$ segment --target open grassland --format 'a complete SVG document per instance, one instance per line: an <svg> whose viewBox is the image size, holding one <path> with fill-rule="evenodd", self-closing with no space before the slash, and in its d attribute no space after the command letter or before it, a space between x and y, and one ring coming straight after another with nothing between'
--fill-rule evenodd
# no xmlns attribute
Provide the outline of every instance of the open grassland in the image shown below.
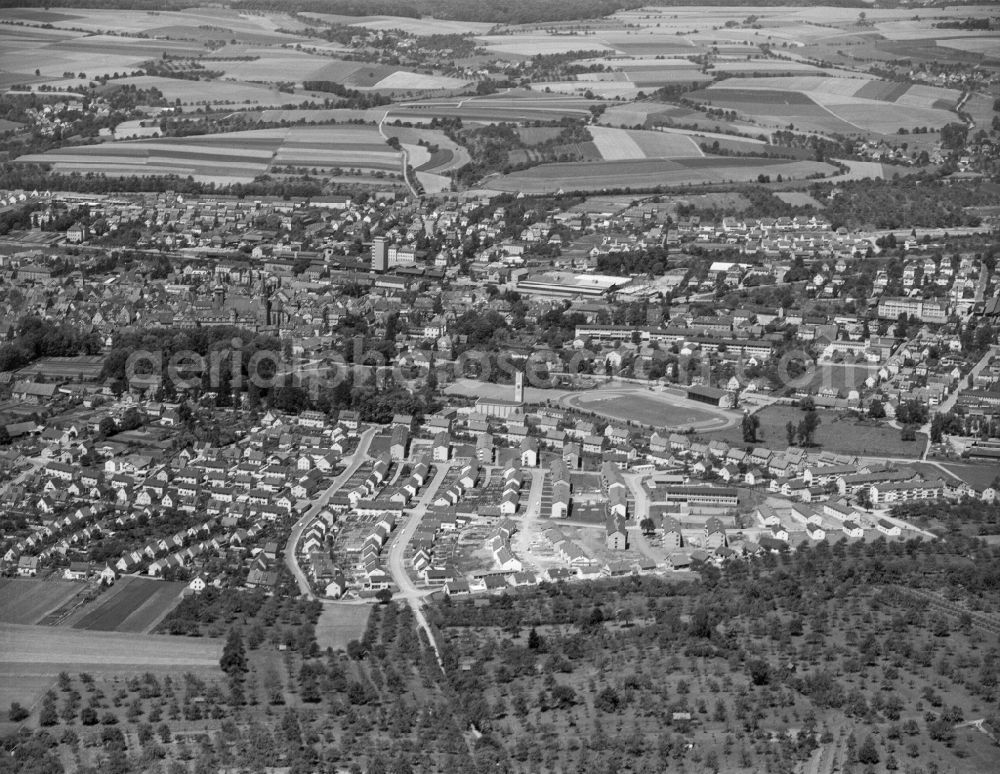
<svg viewBox="0 0 1000 774"><path fill-rule="evenodd" d="M786 179L802 179L818 173L830 174L834 168L821 162L716 157L706 157L666 160L658 159L572 163L545 164L489 180L486 185L492 190L543 193L559 191L599 191L604 189L629 187L633 189L652 188L660 186L683 186L713 183L755 181L760 174L774 177L780 174Z"/></svg>
<svg viewBox="0 0 1000 774"><path fill-rule="evenodd" d="M177 604L185 584L143 579L124 576L116 585L88 607L72 624L73 628L97 631L108 631L145 633Z"/></svg>
<svg viewBox="0 0 1000 774"><path fill-rule="evenodd" d="M36 624L52 612L62 607L85 588L84 584L76 582L16 578L18 579L0 579L0 624Z"/></svg>
<svg viewBox="0 0 1000 774"><path fill-rule="evenodd" d="M860 419L845 412L817 410L821 423L815 433L814 442L820 450L852 455L873 457L918 458L923 454L927 439L926 434L918 433L915 441L901 441L901 431L881 422ZM761 445L771 448L783 448L787 447L786 425L790 421L797 425L802 419L803 411L797 407L776 405L767 407L756 413L760 420L759 440ZM726 430L704 433L705 440L720 439L737 446L744 445L739 427L732 427Z"/></svg>
<svg viewBox="0 0 1000 774"><path fill-rule="evenodd" d="M346 650L348 643L353 640L360 640L365 630L371 610L370 606L366 604L360 604L329 602L325 602L322 611L316 625L316 640L321 650L325 650L329 647L335 650Z"/></svg>

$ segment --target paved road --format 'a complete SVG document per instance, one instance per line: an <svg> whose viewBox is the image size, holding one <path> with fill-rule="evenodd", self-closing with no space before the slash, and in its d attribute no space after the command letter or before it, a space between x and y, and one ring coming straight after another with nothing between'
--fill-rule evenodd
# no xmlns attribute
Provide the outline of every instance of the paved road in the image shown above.
<svg viewBox="0 0 1000 774"><path fill-rule="evenodd" d="M405 148L401 143L399 147L403 157L402 169L404 181L414 198L419 198L419 195L415 187L409 179L408 171L409 165L409 155ZM385 111L377 127L380 134L384 140L388 141L388 136L384 130L383 125L388 117L390 111Z"/></svg>
<svg viewBox="0 0 1000 774"><path fill-rule="evenodd" d="M968 384L967 380L970 375L973 379L983 371L1000 348L994 345L990 347L981 359L971 370L969 375L962 378L959 383L960 386L954 391L935 409L935 413L947 413L953 408L958 398L963 387Z"/></svg>
<svg viewBox="0 0 1000 774"><path fill-rule="evenodd" d="M422 608L423 599L432 593L432 590L418 588L406 572L404 558L407 547L436 493L451 467L450 463L436 464L436 472L430 483L425 486L417 503L411 510L405 523L398 532L389 547L387 567L399 592L395 595L394 599L405 599L411 607L418 624L425 632L439 664L442 664L440 652Z"/></svg>
<svg viewBox="0 0 1000 774"><path fill-rule="evenodd" d="M649 515L649 501L647 493L642 485L643 474L624 474L625 480L632 492L634 500L634 510L633 517L636 527L629 530L629 538L634 544L638 551L647 558L661 565L666 560L662 552L658 554L650 544L639 526L640 522Z"/></svg>
<svg viewBox="0 0 1000 774"><path fill-rule="evenodd" d="M302 594L312 599L316 598L307 578L299 565L296 548L304 530L321 510L327 505L332 497L349 479L357 470L365 460L372 440L379 428L373 427L363 433L356 450L348 459L347 467L319 497L314 503L294 525L285 548L285 563L296 579Z"/></svg>
<svg viewBox="0 0 1000 774"><path fill-rule="evenodd" d="M49 460L40 456L36 456L25 459L30 466L16 476L7 483L7 487L20 485L28 479L46 466Z"/></svg>

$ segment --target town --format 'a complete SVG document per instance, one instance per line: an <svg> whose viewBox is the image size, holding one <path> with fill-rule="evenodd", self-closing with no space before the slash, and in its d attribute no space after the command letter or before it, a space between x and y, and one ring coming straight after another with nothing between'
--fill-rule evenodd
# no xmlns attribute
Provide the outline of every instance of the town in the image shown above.
<svg viewBox="0 0 1000 774"><path fill-rule="evenodd" d="M568 1L521 8L416 0L412 10L384 0L361 13L352 4L237 2L204 9L95 1L90 9L14 8L2 13L0 152L0 728L15 771L209 772L728 771L986 772L998 745L1000 460L1000 217L997 19L974 7L649 8L626 0ZM32 45L46 46L54 62L28 61Z"/></svg>

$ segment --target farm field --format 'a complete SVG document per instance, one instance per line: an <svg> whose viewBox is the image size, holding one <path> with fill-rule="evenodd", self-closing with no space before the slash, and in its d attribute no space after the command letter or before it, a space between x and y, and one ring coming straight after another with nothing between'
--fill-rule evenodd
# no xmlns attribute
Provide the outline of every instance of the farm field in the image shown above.
<svg viewBox="0 0 1000 774"><path fill-rule="evenodd" d="M8 707L11 701L18 701L26 707L32 706L61 671L88 672L98 677L108 677L152 671L159 674L198 671L219 674L218 663L223 641L207 638L189 639L79 630L66 627L51 627L5 624L0 630L0 706Z"/></svg>
<svg viewBox="0 0 1000 774"><path fill-rule="evenodd" d="M217 666L222 642L209 638L168 638L164 636L78 630L65 627L41 627L10 624L0 629L0 663L6 667L17 664L39 666L40 671L47 666L63 666L68 664L101 665L109 668L120 665L175 668Z"/></svg>
<svg viewBox="0 0 1000 774"><path fill-rule="evenodd" d="M563 54L573 52L613 52L615 48L604 43L600 39L593 36L575 35L555 35L543 33L525 33L512 36L506 35L489 35L477 36L476 40L492 53L498 55L515 55L527 57L539 55Z"/></svg>
<svg viewBox="0 0 1000 774"><path fill-rule="evenodd" d="M889 134L894 133L901 127L927 126L935 129L958 117L951 111L960 96L956 90L932 86L899 84L870 78L835 78L815 76L757 78L753 77L723 80L703 90L692 93L691 98L723 108L755 116L762 124L769 118L787 118L798 124L805 122L823 127L823 118L827 121L827 131L837 131L829 121L841 121L861 131Z"/></svg>
<svg viewBox="0 0 1000 774"><path fill-rule="evenodd" d="M773 177L779 174L788 179L801 179L817 174L830 174L834 167L820 162L718 157L706 156L686 159L543 164L530 169L491 179L485 184L488 188L501 191L522 191L526 193L545 193L559 190L584 191L598 191L610 188L630 188L635 189L731 182L752 182L761 174Z"/></svg>
<svg viewBox="0 0 1000 774"><path fill-rule="evenodd" d="M563 118L584 118L590 116L590 107L599 103L578 96L534 93L529 91L519 91L490 97L406 102L391 106L387 110L388 118L411 122L421 119L429 123L433 118L454 117L461 118L463 122L484 123L540 121L557 121Z"/></svg>
<svg viewBox="0 0 1000 774"><path fill-rule="evenodd" d="M308 12L302 15L332 23L378 30L400 30L418 36L446 34L461 34L478 33L483 34L489 31L494 25L488 23L437 19L432 17L416 18L393 16L368 16L362 17Z"/></svg>
<svg viewBox="0 0 1000 774"><path fill-rule="evenodd" d="M588 129L603 159L607 161L630 159L663 158L690 158L705 156L695 141L690 136L649 131L618 129L591 125Z"/></svg>
<svg viewBox="0 0 1000 774"><path fill-rule="evenodd" d="M115 85L128 86L144 89L154 87L160 90L168 101L181 100L181 105L225 105L233 107L258 108L279 107L295 100L295 96L261 84L206 80L193 81L145 75L118 79ZM324 95L311 92L298 92L302 96L322 100Z"/></svg>
<svg viewBox="0 0 1000 774"><path fill-rule="evenodd" d="M128 142L114 142L97 145L58 149L45 153L19 157L18 162L52 163L57 171L99 171L109 175L191 175L198 180L225 179L248 182L275 166L304 166L320 168L345 167L376 171L400 170L401 154L387 146L374 126L337 125L328 127L263 130Z"/></svg>
<svg viewBox="0 0 1000 774"><path fill-rule="evenodd" d="M565 81L546 81L533 83L532 88L544 93L568 94L591 94L606 100L621 100L634 99L638 94L640 90L637 85L627 81L593 81L567 80Z"/></svg>
<svg viewBox="0 0 1000 774"><path fill-rule="evenodd" d="M375 83L371 88L379 90L414 91L450 90L463 89L469 82L464 80L440 75L434 75L396 70Z"/></svg>
<svg viewBox="0 0 1000 774"><path fill-rule="evenodd" d="M72 581L25 579L18 578L10 579L0 579L0 624L37 624L49 614L63 606L86 588L85 584Z"/></svg>
<svg viewBox="0 0 1000 774"><path fill-rule="evenodd" d="M125 576L80 614L74 617L72 627L78 629L140 633L148 632L156 622L176 605L186 584L143 579Z"/></svg>
<svg viewBox="0 0 1000 774"><path fill-rule="evenodd" d="M316 624L316 633L317 643L324 652L328 647L334 650L346 650L348 644L351 640L360 639L363 634L372 608L367 604L355 604L331 602L324 602L323 610Z"/></svg>

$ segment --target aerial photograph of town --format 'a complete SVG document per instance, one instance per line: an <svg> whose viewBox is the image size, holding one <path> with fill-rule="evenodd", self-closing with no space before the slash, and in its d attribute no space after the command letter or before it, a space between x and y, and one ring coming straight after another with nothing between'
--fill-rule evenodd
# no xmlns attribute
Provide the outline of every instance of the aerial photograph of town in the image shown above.
<svg viewBox="0 0 1000 774"><path fill-rule="evenodd" d="M56 0L0 0L0 774L1000 774L1000 3L932 0Z"/></svg>

